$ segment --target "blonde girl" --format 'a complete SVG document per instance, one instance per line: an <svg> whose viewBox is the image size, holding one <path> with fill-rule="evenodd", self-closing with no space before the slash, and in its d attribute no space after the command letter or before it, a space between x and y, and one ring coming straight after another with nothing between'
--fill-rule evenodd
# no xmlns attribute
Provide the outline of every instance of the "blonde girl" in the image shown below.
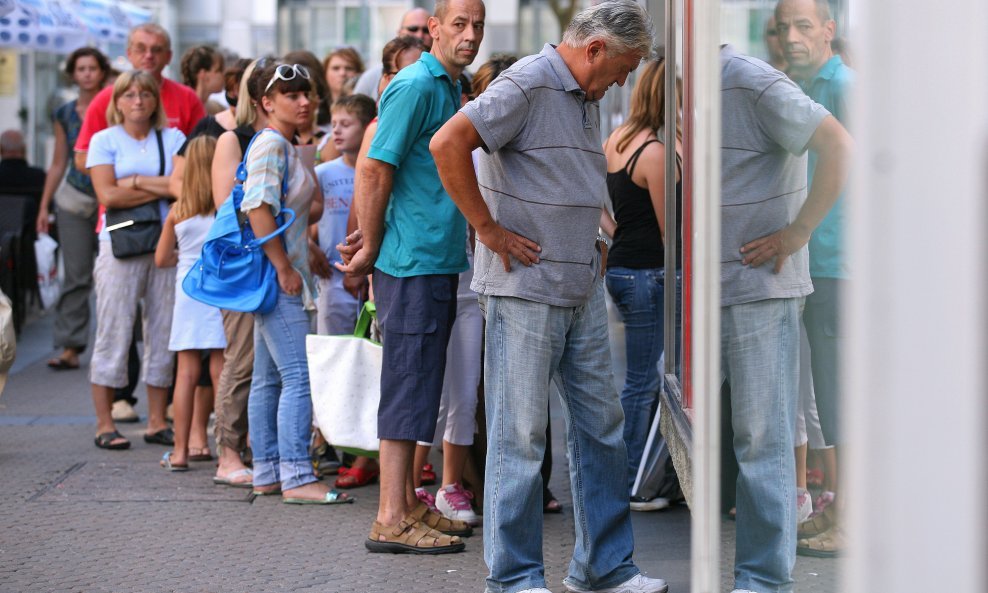
<svg viewBox="0 0 988 593"><path fill-rule="evenodd" d="M172 207L163 224L162 233L155 255L155 264L160 267L177 266L174 312L169 344L169 350L177 352L177 372L174 393L174 420L175 442L174 450L165 454L160 465L171 472L188 470L190 434L192 430L194 393L200 376L203 352L208 352L209 370L213 385L218 385L223 363L223 352L226 344L220 310L193 300L185 294L181 287L183 279L200 255L203 243L214 218L215 209L211 187L211 168L217 140L209 136L199 136L189 143L186 153L186 166L181 195ZM208 413L199 414L196 433L205 435Z"/></svg>

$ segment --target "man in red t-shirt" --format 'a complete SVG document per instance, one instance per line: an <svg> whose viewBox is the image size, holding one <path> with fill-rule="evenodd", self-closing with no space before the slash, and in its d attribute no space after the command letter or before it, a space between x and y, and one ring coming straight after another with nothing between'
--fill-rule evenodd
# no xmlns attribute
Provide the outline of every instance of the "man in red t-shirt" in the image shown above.
<svg viewBox="0 0 988 593"><path fill-rule="evenodd" d="M188 136L196 123L206 115L204 108L195 91L186 86L164 78L162 72L172 59L170 36L161 26L151 23L145 23L133 28L129 34L126 55L134 69L140 69L152 74L159 83L162 104L167 116L169 126L178 128ZM90 140L95 133L107 128L106 111L112 96L112 84L96 94L89 106L75 146L75 161L78 169L85 171L86 154Z"/></svg>

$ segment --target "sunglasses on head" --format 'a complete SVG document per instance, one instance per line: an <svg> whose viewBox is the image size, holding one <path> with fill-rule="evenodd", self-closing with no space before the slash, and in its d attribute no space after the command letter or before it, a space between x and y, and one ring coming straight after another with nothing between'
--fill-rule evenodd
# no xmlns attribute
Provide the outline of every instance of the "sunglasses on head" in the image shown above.
<svg viewBox="0 0 988 593"><path fill-rule="evenodd" d="M283 64L276 67L274 74L268 83L265 88L265 94L277 80L291 81L297 76L310 81L310 75L307 69L303 66L299 64Z"/></svg>
<svg viewBox="0 0 988 593"><path fill-rule="evenodd" d="M421 31L426 33L428 30L427 26L423 25L421 26L407 26L403 28L410 33L417 33Z"/></svg>

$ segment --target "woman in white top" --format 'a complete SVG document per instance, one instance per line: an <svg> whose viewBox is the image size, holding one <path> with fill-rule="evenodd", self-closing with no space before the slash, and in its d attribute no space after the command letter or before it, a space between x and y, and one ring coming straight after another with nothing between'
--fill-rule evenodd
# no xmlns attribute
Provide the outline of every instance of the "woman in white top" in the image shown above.
<svg viewBox="0 0 988 593"><path fill-rule="evenodd" d="M131 444L117 432L110 414L114 389L127 385L127 357L139 301L143 300L143 377L147 386L149 413L147 431L144 438L148 443L171 444L172 432L165 420L167 392L173 377L173 358L168 349L174 294L175 270L155 268L152 253L121 259L113 255L109 233L102 214L99 251L94 272L96 296L97 329L90 371L93 400L98 422L96 443L100 448L125 449ZM106 116L111 127L94 134L87 156L87 163L98 200L103 208L128 208L157 201L163 220L167 214L168 180L174 155L186 138L181 131L167 127L167 120L161 104L157 81L144 71L131 71L116 79Z"/></svg>

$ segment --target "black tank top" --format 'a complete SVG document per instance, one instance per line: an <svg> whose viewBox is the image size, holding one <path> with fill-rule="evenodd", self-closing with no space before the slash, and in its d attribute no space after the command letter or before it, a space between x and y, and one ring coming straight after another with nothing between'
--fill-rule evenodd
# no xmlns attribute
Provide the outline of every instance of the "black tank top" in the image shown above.
<svg viewBox="0 0 988 593"><path fill-rule="evenodd" d="M608 253L608 265L634 269L663 268L665 253L657 218L648 190L633 182L632 175L639 158L645 147L660 140L653 138L643 143L631 156L623 169L606 175L606 181L617 227L612 245ZM675 227L677 266L681 266L682 206L681 160L677 153L677 169L680 173L680 180L676 185L677 218Z"/></svg>

